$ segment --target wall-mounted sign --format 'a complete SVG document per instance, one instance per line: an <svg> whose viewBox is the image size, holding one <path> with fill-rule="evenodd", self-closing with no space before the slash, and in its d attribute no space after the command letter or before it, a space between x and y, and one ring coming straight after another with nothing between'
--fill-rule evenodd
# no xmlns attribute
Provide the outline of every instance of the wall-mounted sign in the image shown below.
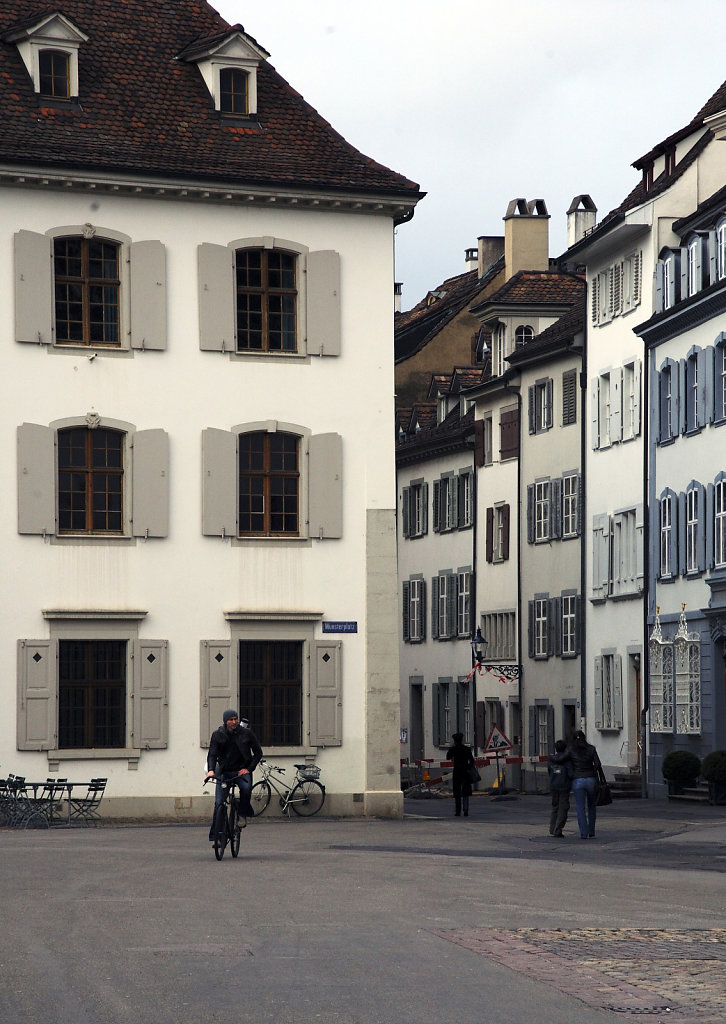
<svg viewBox="0 0 726 1024"><path fill-rule="evenodd" d="M357 633L357 621L322 621L322 629L323 633Z"/></svg>

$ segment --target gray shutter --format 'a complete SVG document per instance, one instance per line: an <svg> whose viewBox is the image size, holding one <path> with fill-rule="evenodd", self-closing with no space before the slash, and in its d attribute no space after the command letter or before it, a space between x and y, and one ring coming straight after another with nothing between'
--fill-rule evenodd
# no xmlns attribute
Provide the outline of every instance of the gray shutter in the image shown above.
<svg viewBox="0 0 726 1024"><path fill-rule="evenodd" d="M24 534L54 535L56 530L55 471L54 433L49 427L30 423L25 423L17 428L18 520L18 533Z"/></svg>
<svg viewBox="0 0 726 1024"><path fill-rule="evenodd" d="M553 385L553 378L548 378L545 385L545 403L546 407L545 420L548 428L552 427L554 423Z"/></svg>
<svg viewBox="0 0 726 1024"><path fill-rule="evenodd" d="M581 536L584 510L583 505L583 498L582 475L577 473L576 494L577 494L576 527L577 536Z"/></svg>
<svg viewBox="0 0 726 1024"><path fill-rule="evenodd" d="M464 488L467 474L462 472L457 479L457 524L460 529L466 525L465 518L466 511L465 494Z"/></svg>
<svg viewBox="0 0 726 1024"><path fill-rule="evenodd" d="M48 750L57 748L57 640L19 640L17 648L18 663L17 750Z"/></svg>
<svg viewBox="0 0 726 1024"><path fill-rule="evenodd" d="M656 263L655 272L655 313L663 312L664 273L664 263L660 260Z"/></svg>
<svg viewBox="0 0 726 1024"><path fill-rule="evenodd" d="M418 634L422 642L426 639L426 584L425 580L420 580L418 584L420 597L417 608Z"/></svg>
<svg viewBox="0 0 726 1024"><path fill-rule="evenodd" d="M510 533L510 508L509 504L502 505L502 556L503 560L507 560L509 557Z"/></svg>
<svg viewBox="0 0 726 1024"><path fill-rule="evenodd" d="M441 703L441 685L438 683L432 683L432 741L434 746L440 746L442 742L442 726Z"/></svg>
<svg viewBox="0 0 726 1024"><path fill-rule="evenodd" d="M341 641L317 641L312 644L310 664L309 724L308 739L311 746L325 747L342 745L342 694L341 663L342 645Z"/></svg>
<svg viewBox="0 0 726 1024"><path fill-rule="evenodd" d="M718 281L717 260L717 243L715 230L709 230L708 235L709 276L709 284L714 284Z"/></svg>
<svg viewBox="0 0 726 1024"><path fill-rule="evenodd" d="M209 536L237 536L237 437L231 432L208 427L202 433L202 534Z"/></svg>
<svg viewBox="0 0 726 1024"><path fill-rule="evenodd" d="M132 747L139 749L165 749L168 745L168 644L166 640L149 640L134 640L133 647L134 666L133 679L133 730Z"/></svg>
<svg viewBox="0 0 726 1024"><path fill-rule="evenodd" d="M437 575L432 578L431 595L431 633L432 639L439 640L439 579Z"/></svg>
<svg viewBox="0 0 726 1024"><path fill-rule="evenodd" d="M550 481L549 489L550 521L550 539L556 539L561 537L562 529L562 482L560 478Z"/></svg>
<svg viewBox="0 0 726 1024"><path fill-rule="evenodd" d="M538 754L537 739L537 729L536 706L530 706L528 710L529 740L529 756L535 756Z"/></svg>
<svg viewBox="0 0 726 1024"><path fill-rule="evenodd" d="M673 574L685 575L687 566L686 564L687 554L686 531L686 496L685 492L681 492L673 497L673 507L677 504L678 512L678 565L673 564Z"/></svg>
<svg viewBox="0 0 726 1024"><path fill-rule="evenodd" d="M410 487L404 487L402 493L402 535L405 539L410 536Z"/></svg>
<svg viewBox="0 0 726 1024"><path fill-rule="evenodd" d="M449 478L448 489L448 500L450 504L451 512L449 519L451 529L456 529L458 525L458 482L456 477L453 476Z"/></svg>
<svg viewBox="0 0 726 1024"><path fill-rule="evenodd" d="M599 420L599 378L595 378L591 383L591 446L593 450L598 450L600 443Z"/></svg>
<svg viewBox="0 0 726 1024"><path fill-rule="evenodd" d="M429 487L428 483L424 483L421 488L421 523L422 535L426 535L428 532L428 503Z"/></svg>
<svg viewBox="0 0 726 1024"><path fill-rule="evenodd" d="M131 243L130 250L130 311L131 345L132 349L165 350L167 341L167 304L166 249L160 241L145 240Z"/></svg>
<svg viewBox="0 0 726 1024"><path fill-rule="evenodd" d="M485 519L486 526L485 531L485 557L487 562L492 563L493 561L494 533L494 508L490 506L486 508Z"/></svg>
<svg viewBox="0 0 726 1024"><path fill-rule="evenodd" d="M697 423L693 426L701 427L705 426L707 419L706 411L707 407L706 388L707 380L707 349L698 349L696 356L697 380L697 407L696 411ZM713 347L708 350L713 354ZM713 402L711 402L711 408L713 408Z"/></svg>
<svg viewBox="0 0 726 1024"><path fill-rule="evenodd" d="M604 599L608 596L609 588L609 543L610 523L608 514L601 514L593 517L593 599Z"/></svg>
<svg viewBox="0 0 726 1024"><path fill-rule="evenodd" d="M457 597L458 579L456 574L449 574L447 581L447 633L448 637L455 637L457 633L457 614L458 610L457 603Z"/></svg>
<svg viewBox="0 0 726 1024"><path fill-rule="evenodd" d="M582 646L583 624L582 620L583 614L583 604L581 596L577 596L575 600L575 651L578 656L582 653Z"/></svg>
<svg viewBox="0 0 726 1024"><path fill-rule="evenodd" d="M169 505L169 436L162 428L135 432L133 437L132 486L132 535L146 537L168 537Z"/></svg>
<svg viewBox="0 0 726 1024"><path fill-rule="evenodd" d="M614 723L616 729L623 729L623 705L622 682L622 655L616 654L613 658L614 689L613 693L614 715Z"/></svg>
<svg viewBox="0 0 726 1024"><path fill-rule="evenodd" d="M536 427L536 405L535 386L531 385L528 389L528 430L530 434L535 433Z"/></svg>
<svg viewBox="0 0 726 1024"><path fill-rule="evenodd" d="M670 562L672 577L678 576L679 564L678 560L679 538L678 534L680 521L678 496L674 492L670 491L668 493L671 499L671 514L672 518L670 536Z"/></svg>
<svg viewBox="0 0 726 1024"><path fill-rule="evenodd" d="M403 581L402 586L402 638L405 643L410 639L410 581Z"/></svg>
<svg viewBox="0 0 726 1024"><path fill-rule="evenodd" d="M433 532L440 532L440 496L441 490L440 481L436 480L433 484Z"/></svg>
<svg viewBox="0 0 726 1024"><path fill-rule="evenodd" d="M658 442L663 443L669 439L668 428L667 403L667 386L668 376L671 372L670 368L664 364L658 374L658 394L659 420L657 436Z"/></svg>
<svg viewBox="0 0 726 1024"><path fill-rule="evenodd" d="M52 344L53 302L52 241L48 236L22 229L14 235L15 341L48 345Z"/></svg>
<svg viewBox="0 0 726 1024"><path fill-rule="evenodd" d="M714 549L715 541L714 533L715 527L714 519L715 509L715 489L713 483L709 483L706 488L706 510L705 531L706 565L706 569L713 569L715 560L715 553Z"/></svg>
<svg viewBox="0 0 726 1024"><path fill-rule="evenodd" d="M561 655L561 597L549 598L547 604L547 650L548 656Z"/></svg>
<svg viewBox="0 0 726 1024"><path fill-rule="evenodd" d="M208 747L211 735L215 728L222 724L222 715L225 708L236 707L239 692L231 640L201 640L201 650L200 746Z"/></svg>
<svg viewBox="0 0 726 1024"><path fill-rule="evenodd" d="M528 601L528 655L531 659L535 657L535 601Z"/></svg>
<svg viewBox="0 0 726 1024"><path fill-rule="evenodd" d="M622 440L622 368L615 368L610 375L611 400L610 407L610 442L614 443Z"/></svg>
<svg viewBox="0 0 726 1024"><path fill-rule="evenodd" d="M704 391L704 414L703 423L708 424L713 423L716 415L715 402L715 369L716 349L713 345L709 345L704 351L704 366L705 370Z"/></svg>
<svg viewBox="0 0 726 1024"><path fill-rule="evenodd" d="M203 242L198 248L198 268L200 349L207 351L234 351L236 346L235 315L235 254L229 247Z"/></svg>
<svg viewBox="0 0 726 1024"><path fill-rule="evenodd" d="M526 510L527 520L527 539L530 544L534 543L535 539L535 485L531 484L527 486L527 506Z"/></svg>
<svg viewBox="0 0 726 1024"><path fill-rule="evenodd" d="M307 280L306 297L307 319L307 354L335 356L340 354L341 344L340 255L332 249L314 252L309 252L307 258Z"/></svg>
<svg viewBox="0 0 726 1024"><path fill-rule="evenodd" d="M675 250L676 252L680 251L680 271L679 292L678 297L680 300L685 299L688 295L688 251L687 247L683 247L679 250Z"/></svg>
<svg viewBox="0 0 726 1024"><path fill-rule="evenodd" d="M698 570L702 572L705 571L707 565L706 556L706 539L707 535L706 520L706 490L704 486L699 483L693 483L697 491L698 511L697 561Z"/></svg>
<svg viewBox="0 0 726 1024"><path fill-rule="evenodd" d="M635 551L636 573L636 584L638 592L642 593L644 589L645 570L644 566L645 562L645 506L641 503L635 506Z"/></svg>
<svg viewBox="0 0 726 1024"><path fill-rule="evenodd" d="M552 705L548 705L546 709L547 738L548 752L554 751L555 735L555 710Z"/></svg>
<svg viewBox="0 0 726 1024"><path fill-rule="evenodd" d="M634 396L633 411L633 436L639 436L641 429L641 360L635 359L633 365L633 392Z"/></svg>
<svg viewBox="0 0 726 1024"><path fill-rule="evenodd" d="M342 437L336 433L326 433L311 436L309 440L308 489L308 508L309 536L316 539L336 539L342 537L343 520L343 458Z"/></svg>
<svg viewBox="0 0 726 1024"><path fill-rule="evenodd" d="M687 368L685 359L681 359L674 365L676 369L678 400L678 432L682 434L686 432L687 426L688 398L686 380L687 382Z"/></svg>
<svg viewBox="0 0 726 1024"><path fill-rule="evenodd" d="M602 717L602 683L603 661L602 656L597 656L594 660L594 721L596 729L602 729L603 722Z"/></svg>

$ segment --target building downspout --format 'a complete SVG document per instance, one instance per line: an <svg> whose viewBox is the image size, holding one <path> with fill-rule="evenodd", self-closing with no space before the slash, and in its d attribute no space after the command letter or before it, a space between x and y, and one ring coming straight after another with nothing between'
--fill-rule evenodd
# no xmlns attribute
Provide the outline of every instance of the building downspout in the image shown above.
<svg viewBox="0 0 726 1024"><path fill-rule="evenodd" d="M588 319L586 306L583 322L583 345L580 378L580 392L581 396L580 409L581 480L582 486L582 526L580 538L580 591L581 595L579 628L581 641L580 648L580 728L586 732L587 699L587 676L588 652L586 622L587 618L586 609L587 594L586 589L586 563L587 551L585 541L587 533L587 487L586 483L587 469L587 441L586 416L588 389Z"/></svg>
<svg viewBox="0 0 726 1024"><path fill-rule="evenodd" d="M640 672L642 696L642 708L640 712L641 764L641 798L648 798L647 733L647 715L649 708L649 668L648 623L650 600L650 506L649 464L650 460L650 416L651 412L650 377L650 358L655 358L654 351L644 344L643 373L643 399L641 403L643 426L644 455L643 460L643 490L644 512L643 537L644 596L643 607L643 648L641 656Z"/></svg>

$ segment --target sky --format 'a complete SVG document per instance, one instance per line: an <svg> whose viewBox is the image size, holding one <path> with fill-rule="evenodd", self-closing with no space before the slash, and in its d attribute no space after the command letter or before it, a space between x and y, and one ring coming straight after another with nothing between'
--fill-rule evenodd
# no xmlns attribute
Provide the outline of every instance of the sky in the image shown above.
<svg viewBox="0 0 726 1024"><path fill-rule="evenodd" d="M418 205L412 221L396 229L396 280L403 283L402 309L408 309L445 279L465 271L464 252L482 235L503 235L506 206L513 198L544 199L550 216L550 256L559 256L566 247L566 211L574 195L591 194L600 219L630 192L641 176L630 164L689 121L726 78L726 65L719 60L720 42L726 39L725 0L548 0L358 0L209 0L230 24L240 23L268 52L275 69L358 150L418 183L427 195Z"/></svg>

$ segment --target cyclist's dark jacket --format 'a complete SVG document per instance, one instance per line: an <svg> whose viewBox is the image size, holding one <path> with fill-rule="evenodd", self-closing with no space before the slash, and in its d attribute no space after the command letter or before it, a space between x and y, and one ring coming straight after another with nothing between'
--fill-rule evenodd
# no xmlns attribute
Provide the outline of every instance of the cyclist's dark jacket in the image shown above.
<svg viewBox="0 0 726 1024"><path fill-rule="evenodd" d="M264 755L257 738L252 730L238 725L232 733L228 732L226 725L218 727L211 736L207 760L207 769L215 772L218 763L220 772L235 772L246 767L251 773Z"/></svg>

